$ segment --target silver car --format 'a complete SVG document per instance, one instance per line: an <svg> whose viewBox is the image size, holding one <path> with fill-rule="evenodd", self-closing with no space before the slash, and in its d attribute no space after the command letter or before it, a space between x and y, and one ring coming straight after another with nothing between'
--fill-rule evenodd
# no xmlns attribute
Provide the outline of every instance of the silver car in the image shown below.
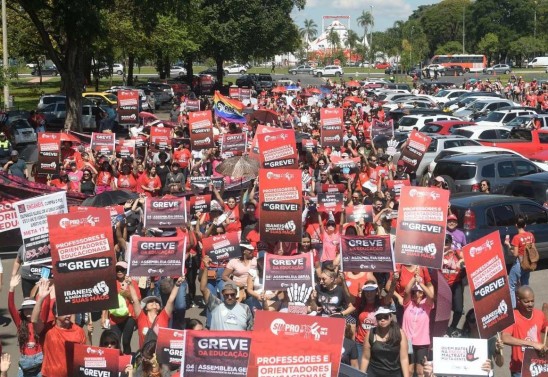
<svg viewBox="0 0 548 377"><path fill-rule="evenodd" d="M505 64L497 64L483 70L483 72L487 74L508 74L511 72L511 68L509 65Z"/></svg>

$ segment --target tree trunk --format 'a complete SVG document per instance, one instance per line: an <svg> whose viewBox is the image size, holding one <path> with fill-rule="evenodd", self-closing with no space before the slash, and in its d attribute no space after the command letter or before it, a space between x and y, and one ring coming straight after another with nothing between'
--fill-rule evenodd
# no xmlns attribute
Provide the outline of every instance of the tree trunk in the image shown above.
<svg viewBox="0 0 548 377"><path fill-rule="evenodd" d="M134 76L133 78L134 72L134 68L135 56L132 54L131 53L128 57L127 76L127 85L130 86L134 85Z"/></svg>
<svg viewBox="0 0 548 377"><path fill-rule="evenodd" d="M224 76L223 67L223 58L221 57L216 57L215 59L217 70L217 82L218 82L221 87L223 83L223 74Z"/></svg>
<svg viewBox="0 0 548 377"><path fill-rule="evenodd" d="M61 89L66 95L66 110L65 129L82 132L82 93L84 73L83 70L83 50L78 46L72 46L72 48L68 48L63 64L59 69L62 78Z"/></svg>
<svg viewBox="0 0 548 377"><path fill-rule="evenodd" d="M170 60L169 56L164 56L163 61L163 68L166 73L165 76L165 78L170 78L170 66L171 68Z"/></svg>

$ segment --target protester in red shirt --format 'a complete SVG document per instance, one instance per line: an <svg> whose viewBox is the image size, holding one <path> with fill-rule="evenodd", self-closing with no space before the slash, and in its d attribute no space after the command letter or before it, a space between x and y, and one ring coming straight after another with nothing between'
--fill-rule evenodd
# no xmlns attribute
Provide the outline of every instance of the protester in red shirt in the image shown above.
<svg viewBox="0 0 548 377"><path fill-rule="evenodd" d="M525 348L533 348L539 352L546 352L546 347L542 340L541 332L546 332L546 319L542 311L534 308L535 298L532 288L528 286L521 286L517 292L517 306L514 312L514 324L502 331L502 341L507 345L512 346L510 369L512 377L521 376L522 366Z"/></svg>
<svg viewBox="0 0 548 377"><path fill-rule="evenodd" d="M126 283L129 288L133 307L137 321L137 326L139 338L139 346L142 347L149 331L151 328L157 336L159 327L169 328L169 322L172 316L174 306L174 302L180 287L186 277L183 276L178 278L163 309L160 298L153 296L149 296L139 301L137 291L129 278L126 279ZM149 334L148 338L152 337Z"/></svg>
<svg viewBox="0 0 548 377"><path fill-rule="evenodd" d="M464 308L463 303L463 285L462 283L464 261L461 250L453 250L452 245L453 239L451 235L447 234L445 239L444 252L442 263L442 273L452 292L452 305L453 317L447 333L449 336L456 335L457 326L462 316Z"/></svg>
<svg viewBox="0 0 548 377"><path fill-rule="evenodd" d="M115 181L116 187L119 189L136 192L137 187L137 181L133 175L131 165L125 162L122 166L121 171Z"/></svg>
<svg viewBox="0 0 548 377"><path fill-rule="evenodd" d="M78 344L92 344L87 336L93 331L93 324L87 325L87 335L82 328L73 323L73 315L57 315L56 305L53 303L53 310L55 317L54 321L47 322L47 317L50 310L49 300L50 294L53 288L47 279L39 280L38 287L37 301L32 313L32 321L35 330L41 333L42 346L44 350L44 359L41 371L43 377L68 377L72 375L68 370L69 359L67 360L68 351L67 347L69 343Z"/></svg>
<svg viewBox="0 0 548 377"><path fill-rule="evenodd" d="M161 189L161 183L160 178L156 175L156 166L151 166L146 172L146 173L141 176L138 181L139 189L140 192L144 192L146 196L151 197L158 196Z"/></svg>

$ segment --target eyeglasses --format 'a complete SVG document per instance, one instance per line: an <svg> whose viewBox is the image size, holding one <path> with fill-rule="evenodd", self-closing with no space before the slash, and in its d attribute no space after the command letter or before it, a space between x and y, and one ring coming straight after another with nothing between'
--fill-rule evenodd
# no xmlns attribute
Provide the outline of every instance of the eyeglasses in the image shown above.
<svg viewBox="0 0 548 377"><path fill-rule="evenodd" d="M128 269L122 268L116 268L116 272L124 272L124 274L127 270Z"/></svg>
<svg viewBox="0 0 548 377"><path fill-rule="evenodd" d="M236 293L224 293L223 296L228 298L230 297L234 297L234 298L236 297Z"/></svg>
<svg viewBox="0 0 548 377"><path fill-rule="evenodd" d="M388 314L380 314L375 317L378 320L376 321L384 320L388 320L390 319L390 315Z"/></svg>

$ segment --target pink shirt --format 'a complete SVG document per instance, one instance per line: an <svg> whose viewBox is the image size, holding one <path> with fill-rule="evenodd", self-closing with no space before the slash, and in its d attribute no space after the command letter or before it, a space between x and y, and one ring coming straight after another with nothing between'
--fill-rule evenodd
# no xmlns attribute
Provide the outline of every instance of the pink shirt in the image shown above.
<svg viewBox="0 0 548 377"><path fill-rule="evenodd" d="M227 265L226 268L233 270L233 275L232 280L237 284L246 286L248 278L248 273L250 269L257 269L257 259L255 258L251 259L249 266L243 263L240 258L236 258L230 260Z"/></svg>
<svg viewBox="0 0 548 377"><path fill-rule="evenodd" d="M417 306L411 299L408 303L404 304L403 326L402 327L406 335L411 341L412 345L420 346L422 345L430 345L430 332L429 327L430 317L430 313L434 305L426 302L428 301L425 297Z"/></svg>
<svg viewBox="0 0 548 377"><path fill-rule="evenodd" d="M328 261L333 261L335 258L339 250L340 240L340 233L334 233L330 235L326 232L322 235L323 248L323 252L320 260L321 262Z"/></svg>

